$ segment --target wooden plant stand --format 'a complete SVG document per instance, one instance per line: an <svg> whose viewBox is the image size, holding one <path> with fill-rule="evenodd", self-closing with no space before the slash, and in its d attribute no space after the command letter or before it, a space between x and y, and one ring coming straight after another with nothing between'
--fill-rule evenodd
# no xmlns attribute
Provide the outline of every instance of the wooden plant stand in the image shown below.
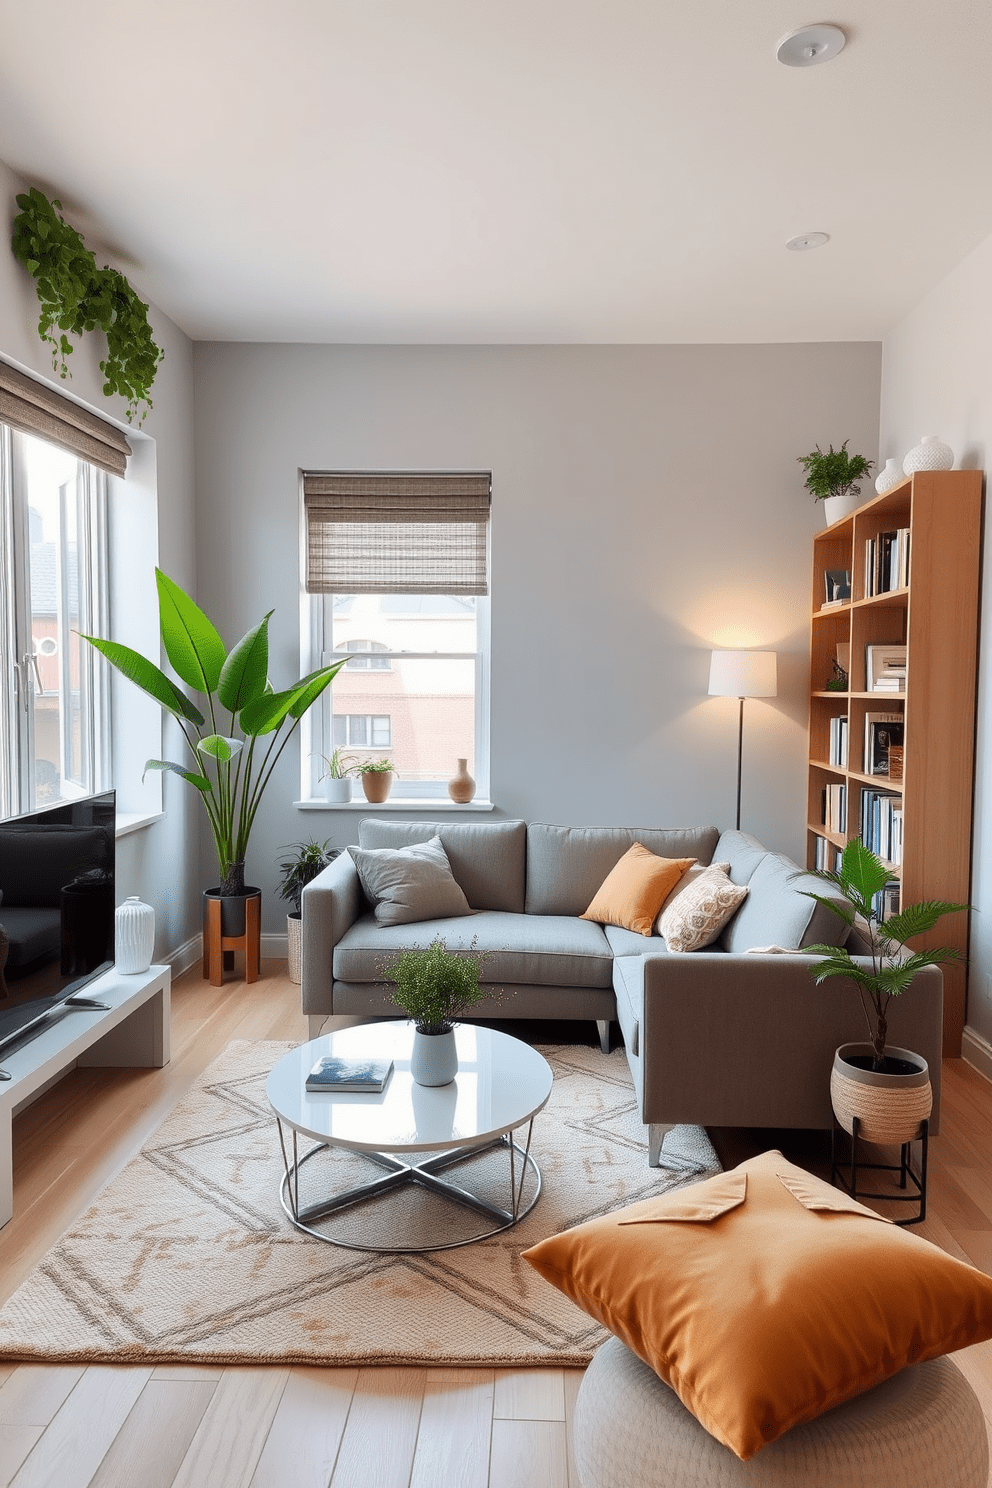
<svg viewBox="0 0 992 1488"><path fill-rule="evenodd" d="M214 986L222 985L225 966L233 964L233 952L241 949L244 953L244 979L246 983L254 983L260 975L260 894L253 894L245 901L245 933L240 936L223 936L221 922L221 902L219 898L207 898L205 902L203 937L203 976ZM226 952L231 954L231 961L227 960Z"/></svg>

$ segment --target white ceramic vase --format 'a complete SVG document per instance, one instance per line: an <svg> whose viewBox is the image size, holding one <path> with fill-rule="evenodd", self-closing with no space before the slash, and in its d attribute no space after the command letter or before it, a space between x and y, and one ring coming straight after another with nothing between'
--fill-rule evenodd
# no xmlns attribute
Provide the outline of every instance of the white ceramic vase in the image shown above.
<svg viewBox="0 0 992 1488"><path fill-rule="evenodd" d="M954 453L950 446L942 442L937 435L924 435L919 444L909 451L903 460L903 471L907 476L917 472L950 470L954 463Z"/></svg>
<svg viewBox="0 0 992 1488"><path fill-rule="evenodd" d="M427 1033L415 1030L411 1060L411 1071L414 1081L422 1086L435 1087L447 1085L453 1080L457 1072L457 1052L455 1042L454 1030L449 1028L445 1033Z"/></svg>
<svg viewBox="0 0 992 1488"><path fill-rule="evenodd" d="M154 908L143 903L137 896L131 896L115 911L115 965L118 972L124 974L135 974L147 971L151 964L154 949L155 921Z"/></svg>
<svg viewBox="0 0 992 1488"><path fill-rule="evenodd" d="M877 493L882 494L904 479L904 473L895 458L888 458L884 467L877 476L874 484Z"/></svg>
<svg viewBox="0 0 992 1488"><path fill-rule="evenodd" d="M351 801L352 795L352 780L348 776L341 778L324 777L323 784L325 800L329 803L347 803Z"/></svg>
<svg viewBox="0 0 992 1488"><path fill-rule="evenodd" d="M830 526L848 516L856 510L859 504L859 498L850 494L846 494L824 498L822 502L826 526Z"/></svg>

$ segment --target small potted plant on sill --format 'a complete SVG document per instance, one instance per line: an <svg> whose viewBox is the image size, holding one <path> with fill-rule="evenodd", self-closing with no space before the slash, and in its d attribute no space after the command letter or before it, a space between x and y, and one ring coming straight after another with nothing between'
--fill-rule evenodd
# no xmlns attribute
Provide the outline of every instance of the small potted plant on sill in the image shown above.
<svg viewBox="0 0 992 1488"><path fill-rule="evenodd" d="M358 763L355 767L355 772L361 776L363 790L369 803L382 803L388 798L394 773L394 767L391 761L385 758L369 760Z"/></svg>
<svg viewBox="0 0 992 1488"><path fill-rule="evenodd" d="M418 1084L434 1087L449 1084L458 1072L453 1023L486 995L479 984L482 963L487 958L488 952L475 953L475 939L467 952L448 951L442 939L436 938L428 946L401 953L383 968L383 975L397 987L391 999L416 1024L410 1071Z"/></svg>
<svg viewBox="0 0 992 1488"><path fill-rule="evenodd" d="M344 753L341 748L336 748L330 757L320 755L324 767L318 781L324 785L325 798L330 804L350 802L352 793L352 774L357 768L357 761L355 757Z"/></svg>
<svg viewBox="0 0 992 1488"><path fill-rule="evenodd" d="M933 1103L928 1066L920 1054L887 1044L887 1012L891 998L906 992L920 968L965 959L957 948L935 947L909 952L906 942L931 930L941 917L969 906L934 900L904 907L885 920L879 907L882 890L896 876L856 837L847 842L838 871L820 870L814 875L839 887L846 904L812 893L808 894L853 927L855 922L870 937L870 968L857 963L846 948L819 944L806 947L806 952L824 958L809 969L817 984L833 977L843 977L858 986L871 1041L845 1044L836 1049L831 1077L831 1100L838 1122L850 1135L854 1116L860 1120L859 1135L869 1142L899 1145L915 1138L921 1122L928 1117Z"/></svg>
<svg viewBox="0 0 992 1488"><path fill-rule="evenodd" d="M320 843L308 838L306 842L293 844L280 850L294 855L279 864L279 896L293 906L287 915L288 969L290 980L299 986L301 978L302 911L301 902L303 889L338 855L339 850L330 848L328 842Z"/></svg>
<svg viewBox="0 0 992 1488"><path fill-rule="evenodd" d="M870 474L875 462L863 456L847 454L847 440L837 451L830 444L826 453L817 446L813 452L797 458L806 472L805 488L810 491L816 501L823 501L827 527L848 515L857 507L861 492L860 481Z"/></svg>

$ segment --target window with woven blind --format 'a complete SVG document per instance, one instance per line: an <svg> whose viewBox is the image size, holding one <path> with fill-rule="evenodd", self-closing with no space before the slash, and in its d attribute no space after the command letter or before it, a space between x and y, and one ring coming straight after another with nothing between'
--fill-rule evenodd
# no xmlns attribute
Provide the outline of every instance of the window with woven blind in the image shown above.
<svg viewBox="0 0 992 1488"><path fill-rule="evenodd" d="M395 473L355 472L305 472L302 476L304 589L309 596L309 637L304 646L304 664L312 668L354 650L357 662L344 667L332 685L324 711L311 710L309 757L302 760L304 799L319 799L323 763L335 748L343 749L354 772L354 804L367 809L358 766L382 758L393 764L393 782L386 810L402 803L450 802L446 787L464 758L476 780L478 802L488 801L489 589L488 567L491 478L489 472Z"/></svg>

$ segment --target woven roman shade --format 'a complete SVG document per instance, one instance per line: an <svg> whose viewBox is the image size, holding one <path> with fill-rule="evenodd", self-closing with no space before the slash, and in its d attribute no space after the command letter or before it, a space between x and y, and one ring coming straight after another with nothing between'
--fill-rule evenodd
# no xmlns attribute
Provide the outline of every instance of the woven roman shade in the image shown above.
<svg viewBox="0 0 992 1488"><path fill-rule="evenodd" d="M126 438L116 427L52 389L0 361L0 421L19 431L38 436L115 476L123 477L131 450Z"/></svg>
<svg viewBox="0 0 992 1488"><path fill-rule="evenodd" d="M487 534L490 511L491 474L487 473L389 474L304 472L303 483L307 530L306 590L311 593L429 593L485 595L488 591Z"/></svg>

